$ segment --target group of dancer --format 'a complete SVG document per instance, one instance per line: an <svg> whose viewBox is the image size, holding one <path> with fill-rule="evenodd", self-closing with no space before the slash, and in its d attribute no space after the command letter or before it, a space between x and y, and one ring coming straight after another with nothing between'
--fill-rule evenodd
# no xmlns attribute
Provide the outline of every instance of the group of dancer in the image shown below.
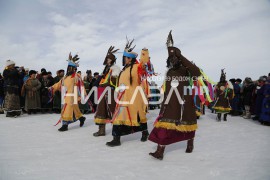
<svg viewBox="0 0 270 180"><path fill-rule="evenodd" d="M106 135L106 123L113 123L112 132L113 140L105 144L111 147L122 145L120 139L122 136L138 132L142 132L141 141L143 142L149 140L157 144L157 150L148 154L162 161L166 145L172 144L181 141L187 141L186 153L192 153L194 146L194 139L197 126L197 120L196 109L192 95L184 93L185 87L192 86L189 79L201 76L201 71L198 67L183 56L179 48L174 46L171 30L166 41L168 53L166 78L162 87L164 95L159 115L154 123L154 127L151 133L148 132L146 113L148 105L146 101L149 90L147 78L153 71L149 55L148 49L143 48L140 57L140 61L136 60L138 55L134 50L133 41L128 40L124 50L122 64L123 66L122 71L116 64L116 58L114 54L119 50L111 46L106 55L103 65L105 65L101 78L98 89L99 102L97 106L97 110L94 117L94 121L99 130L92 135L96 137ZM78 65L78 54L73 57L70 53L68 61L67 75L49 89L53 92L65 87L66 93L74 94L74 87L77 87L77 94L80 96L85 93L80 92L83 85L81 78L76 72ZM62 121L62 126L58 131L67 131L69 124L79 120L81 128L84 124L85 118L79 109L78 103L74 103L74 96L65 96L60 119L59 122ZM185 78L181 81L176 80L175 77L190 77ZM117 100L111 94L115 93L116 90L117 96ZM106 91L105 96L100 96L104 91ZM138 87L143 90L138 92ZM131 102L132 99L132 103L120 103L123 102Z"/></svg>

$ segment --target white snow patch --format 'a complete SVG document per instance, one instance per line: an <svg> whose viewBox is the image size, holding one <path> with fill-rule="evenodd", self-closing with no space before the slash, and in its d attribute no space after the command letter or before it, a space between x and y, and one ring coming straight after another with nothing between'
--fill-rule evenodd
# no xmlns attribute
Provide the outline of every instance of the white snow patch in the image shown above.
<svg viewBox="0 0 270 180"><path fill-rule="evenodd" d="M191 180L195 179L206 180L216 179L221 180L238 180L242 179L249 180L257 179L262 180L266 180L270 179L270 158L269 154L270 146L270 127L260 125L257 121L247 120L240 117L232 117L228 116L228 121L217 122L215 119L216 115L208 112L198 120L199 128L196 133L194 152L190 154L185 154L186 142L182 142L170 145L166 147L164 161L156 160L147 154L156 150L156 144L149 141L145 142L140 141L141 134L138 133L122 137L121 139L122 145L118 147L108 147L104 144L112 139L111 132L112 127L109 123L106 128L107 135L104 137L93 137L92 133L96 132L97 128L93 121L93 114L86 115L87 119L84 127L80 128L79 121L69 126L69 131L65 132L58 132L57 130L60 126L55 127L53 126L59 118L58 114L34 115L26 115L16 118L6 118L5 115L0 115L0 180L56 180L63 179L67 180L112 179L156 179L187 179ZM153 123L160 110L153 110L148 114L149 122L149 130L153 129Z"/></svg>

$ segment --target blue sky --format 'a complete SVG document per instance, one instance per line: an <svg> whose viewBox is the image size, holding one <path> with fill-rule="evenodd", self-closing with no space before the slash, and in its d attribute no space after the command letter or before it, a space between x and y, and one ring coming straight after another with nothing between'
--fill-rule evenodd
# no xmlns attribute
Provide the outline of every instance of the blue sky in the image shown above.
<svg viewBox="0 0 270 180"><path fill-rule="evenodd" d="M70 51L77 54L81 57L79 70L84 72L88 69L101 72L103 68L102 64L106 53L110 45L114 45L122 51L125 45L126 35L130 38L135 38L136 50L140 55L141 48L147 47L156 71L162 75L166 70L167 49L165 44L168 32L172 29L175 46L181 49L183 55L194 62L201 68L215 81L219 80L221 68L225 68L228 78L237 77L243 78L247 76L257 79L261 76L270 72L270 1L262 0L255 1L249 0L192 0L188 1L182 0L137 0L115 1L106 0L102 1L84 0L71 1L67 0L0 0L0 60L2 65L1 70L2 72L6 59L13 59L19 66L23 65L28 68L38 70L44 67L54 73L59 69L66 69L67 64L66 60ZM121 66L122 54L118 53L117 65Z"/></svg>

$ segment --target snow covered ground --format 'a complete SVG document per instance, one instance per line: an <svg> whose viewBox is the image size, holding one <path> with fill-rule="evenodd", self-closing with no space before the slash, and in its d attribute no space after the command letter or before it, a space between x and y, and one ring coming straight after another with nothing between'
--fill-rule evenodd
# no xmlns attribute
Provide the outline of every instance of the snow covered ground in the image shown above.
<svg viewBox="0 0 270 180"><path fill-rule="evenodd" d="M118 147L108 147L104 144L112 139L111 132L111 125L107 125L107 136L103 137L93 137L92 135L97 129L93 122L93 115L87 115L87 120L85 126L80 129L79 122L72 124L67 132L58 132L57 129L61 126L53 127L60 115L52 114L22 115L24 116L16 118L6 118L5 115L0 115L0 180L58 180L63 179L67 180L122 179L137 179L146 180L170 179L209 180L213 179L224 180L270 180L270 158L269 154L270 146L270 127L260 125L259 123L251 120L246 120L239 117L228 117L228 122L216 122L214 114L208 112L198 120L199 128L196 135L194 152L191 154L185 154L186 142L182 142L167 146L163 161L157 160L147 154L155 150L156 144L149 141L145 142L140 142L141 133L126 136L121 139L122 145ZM153 123L158 114L159 110L153 110L148 114L149 122L149 130L153 128Z"/></svg>

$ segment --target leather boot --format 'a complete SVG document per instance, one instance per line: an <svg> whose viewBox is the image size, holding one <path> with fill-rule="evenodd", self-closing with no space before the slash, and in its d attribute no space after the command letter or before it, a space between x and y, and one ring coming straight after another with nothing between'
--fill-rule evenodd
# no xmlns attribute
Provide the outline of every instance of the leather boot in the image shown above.
<svg viewBox="0 0 270 180"><path fill-rule="evenodd" d="M154 153L149 153L149 155L150 155L157 159L162 160L164 156L165 147L167 146L163 146L159 145L158 144L157 149Z"/></svg>
<svg viewBox="0 0 270 180"><path fill-rule="evenodd" d="M82 115L79 119L80 123L80 126L81 128L84 124L86 118L83 116Z"/></svg>
<svg viewBox="0 0 270 180"><path fill-rule="evenodd" d="M62 127L57 130L63 132L64 131L68 131L68 125L62 125Z"/></svg>
<svg viewBox="0 0 270 180"><path fill-rule="evenodd" d="M194 140L195 139L191 139L187 141L187 144L186 153L192 153L194 146L193 144Z"/></svg>
<svg viewBox="0 0 270 180"><path fill-rule="evenodd" d="M224 114L224 121L227 121L227 114Z"/></svg>
<svg viewBox="0 0 270 180"><path fill-rule="evenodd" d="M141 140L143 142L147 141L149 134L148 130L144 130L146 131L142 131L142 135Z"/></svg>
<svg viewBox="0 0 270 180"><path fill-rule="evenodd" d="M221 121L221 113L218 113L217 116L217 120L220 121Z"/></svg>
<svg viewBox="0 0 270 180"><path fill-rule="evenodd" d="M245 106L245 112L246 112L244 116L242 117L245 119L250 119L251 118L250 107L251 106Z"/></svg>
<svg viewBox="0 0 270 180"><path fill-rule="evenodd" d="M97 137L100 136L105 136L105 124L101 125L99 125L99 130L97 132L93 133L93 136Z"/></svg>
<svg viewBox="0 0 270 180"><path fill-rule="evenodd" d="M120 140L120 136L114 136L112 141L106 143L106 145L112 147L116 146L120 146L121 144Z"/></svg>

